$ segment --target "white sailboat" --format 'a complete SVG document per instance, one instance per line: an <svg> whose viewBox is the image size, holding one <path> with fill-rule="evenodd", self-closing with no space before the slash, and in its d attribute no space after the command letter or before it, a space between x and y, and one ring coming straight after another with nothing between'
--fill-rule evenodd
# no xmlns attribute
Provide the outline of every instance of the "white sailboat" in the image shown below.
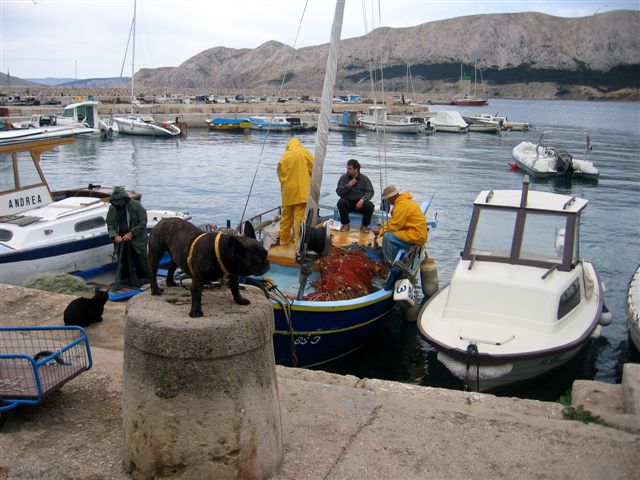
<svg viewBox="0 0 640 480"><path fill-rule="evenodd" d="M172 121L157 122L154 118L148 115L142 115L134 113L133 108L136 102L134 94L135 54L135 40L136 8L137 1L134 0L134 13L132 23L132 62L131 85L131 113L123 117L114 117L113 120L116 124L120 133L132 135L160 137L173 137L181 134L180 128Z"/></svg>

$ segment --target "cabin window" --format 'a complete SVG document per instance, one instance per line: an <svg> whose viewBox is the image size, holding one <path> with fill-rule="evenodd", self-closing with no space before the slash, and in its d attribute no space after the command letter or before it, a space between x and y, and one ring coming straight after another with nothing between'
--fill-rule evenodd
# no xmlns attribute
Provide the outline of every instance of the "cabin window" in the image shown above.
<svg viewBox="0 0 640 480"><path fill-rule="evenodd" d="M30 153L26 152L19 152L17 155L17 163L19 187L22 188L45 183L41 177L39 171L37 170L36 163Z"/></svg>
<svg viewBox="0 0 640 480"><path fill-rule="evenodd" d="M0 192L12 191L16 189L13 166L12 155L8 154L2 154L0 157Z"/></svg>
<svg viewBox="0 0 640 480"><path fill-rule="evenodd" d="M470 255L479 255L494 256L506 258L510 258L511 247L516 220L517 212L512 210L492 209L480 209L475 233L470 251Z"/></svg>
<svg viewBox="0 0 640 480"><path fill-rule="evenodd" d="M529 260L549 262L558 264L562 263L565 247L566 216L540 213L527 212L519 257L522 259Z"/></svg>
<svg viewBox="0 0 640 480"><path fill-rule="evenodd" d="M559 319L563 318L567 314L573 310L580 302L580 283L577 277L572 284L565 290L561 296L559 303L557 317Z"/></svg>
<svg viewBox="0 0 640 480"><path fill-rule="evenodd" d="M7 242L11 240L13 235L11 231L9 230L4 229L0 229L0 241L5 242Z"/></svg>
<svg viewBox="0 0 640 480"><path fill-rule="evenodd" d="M105 219L102 217L95 217L90 219L79 222L75 224L75 231L78 232L86 231L101 227L105 225Z"/></svg>

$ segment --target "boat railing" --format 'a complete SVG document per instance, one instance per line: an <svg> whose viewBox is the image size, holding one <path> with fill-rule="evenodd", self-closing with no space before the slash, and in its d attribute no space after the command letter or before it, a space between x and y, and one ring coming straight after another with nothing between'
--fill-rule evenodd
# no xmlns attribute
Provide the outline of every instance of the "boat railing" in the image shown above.
<svg viewBox="0 0 640 480"><path fill-rule="evenodd" d="M102 206L106 204L99 199L96 199L95 201L89 204L84 204L78 207L69 210L56 216L57 219L62 218L79 213L86 211L88 211L102 207ZM58 207L54 203L49 205L51 206Z"/></svg>

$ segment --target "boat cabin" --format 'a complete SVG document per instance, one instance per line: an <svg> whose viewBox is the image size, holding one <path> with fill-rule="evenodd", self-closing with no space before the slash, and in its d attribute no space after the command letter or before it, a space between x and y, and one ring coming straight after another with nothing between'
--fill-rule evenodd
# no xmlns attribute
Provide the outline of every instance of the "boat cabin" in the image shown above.
<svg viewBox="0 0 640 480"><path fill-rule="evenodd" d="M53 140L26 142L18 144L0 146L0 217L15 215L27 210L37 207L47 205L53 202L53 198L39 163L41 154L46 151L56 146L73 142L75 140L71 137Z"/></svg>
<svg viewBox="0 0 640 480"><path fill-rule="evenodd" d="M563 195L532 191L528 191L529 184L525 181L522 191L515 190L485 191L481 192L476 199L464 249L462 253L462 259L471 261L471 267L475 261L485 261L537 267L551 270L568 271L572 270L579 260L579 228L580 214L587 204L587 200Z"/></svg>
<svg viewBox="0 0 640 480"><path fill-rule="evenodd" d="M98 110L99 101L86 101L82 102L70 104L65 107L61 117L63 121L59 121L60 124L73 124L71 123L85 124L94 129L99 129L101 128Z"/></svg>

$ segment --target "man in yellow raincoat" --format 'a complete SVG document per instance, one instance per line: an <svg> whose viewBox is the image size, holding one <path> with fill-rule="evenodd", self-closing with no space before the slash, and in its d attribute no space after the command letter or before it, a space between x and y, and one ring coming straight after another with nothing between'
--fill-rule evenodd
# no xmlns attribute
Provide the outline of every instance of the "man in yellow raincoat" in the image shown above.
<svg viewBox="0 0 640 480"><path fill-rule="evenodd" d="M282 208L282 216L280 224L280 245L288 245L291 241L291 232L292 226L294 231L294 244L297 244L299 227L305 215L306 203L309 190L314 161L313 155L301 143L297 138L293 137L288 143L284 153L278 162L277 173L281 186Z"/></svg>
<svg viewBox="0 0 640 480"><path fill-rule="evenodd" d="M399 250L408 248L412 245L421 245L427 242L428 235L427 222L420 206L413 200L412 195L408 192L401 193L395 186L389 185L383 190L382 200L392 206L391 217L379 228L373 228L372 231L378 238L382 237L382 251L385 258L389 263L393 262Z"/></svg>

